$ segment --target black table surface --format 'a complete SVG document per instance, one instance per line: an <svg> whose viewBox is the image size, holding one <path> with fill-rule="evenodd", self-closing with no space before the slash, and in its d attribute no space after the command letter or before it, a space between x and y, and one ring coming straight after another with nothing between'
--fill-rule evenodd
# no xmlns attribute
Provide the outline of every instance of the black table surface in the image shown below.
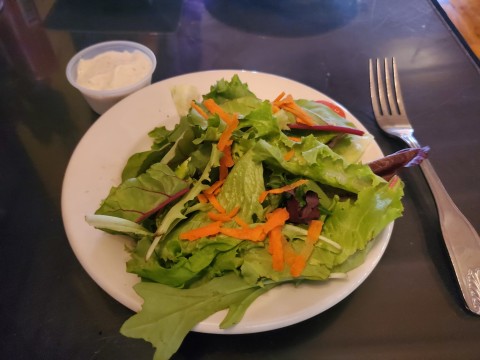
<svg viewBox="0 0 480 360"><path fill-rule="evenodd" d="M63 227L60 202L63 176L72 152L89 127L99 118L64 77L67 61L80 49L101 41L117 39L133 40L151 47L159 62L153 77L154 82L181 74L213 69L244 69L270 73L297 80L330 96L348 108L374 136L385 154L404 148L404 144L381 133L374 121L369 95L368 58L397 57L406 105L420 143L431 146L430 158L450 195L476 229L480 230L480 76L478 62L433 4L426 0L373 0L235 1L207 0L95 1L4 1L0 16L0 166L0 266L1 272L0 321L0 358L5 359L151 359L154 353L150 343L121 336L118 328L133 313L104 292L84 271L71 249ZM190 333L173 359L480 359L480 318L465 310L444 246L434 199L419 168L413 168L401 174L405 183L404 216L396 222L387 250L375 270L355 292L329 310L293 326L257 334L225 335Z"/></svg>

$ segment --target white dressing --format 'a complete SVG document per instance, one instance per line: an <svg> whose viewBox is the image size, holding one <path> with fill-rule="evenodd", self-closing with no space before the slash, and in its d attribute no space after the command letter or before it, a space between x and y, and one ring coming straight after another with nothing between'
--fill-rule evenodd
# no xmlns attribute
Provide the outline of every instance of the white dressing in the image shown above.
<svg viewBox="0 0 480 360"><path fill-rule="evenodd" d="M77 81L78 85L94 90L111 90L121 88L135 83L139 81L149 74L152 68L152 62L145 54L137 50L132 52L124 51L108 51L100 54L90 59L81 59L78 64L77 71Z"/></svg>

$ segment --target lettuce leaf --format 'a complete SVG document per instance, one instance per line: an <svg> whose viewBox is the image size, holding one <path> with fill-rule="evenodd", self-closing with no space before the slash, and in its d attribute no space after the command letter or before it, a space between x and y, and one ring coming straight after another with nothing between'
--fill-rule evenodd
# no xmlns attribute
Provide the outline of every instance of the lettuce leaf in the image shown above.
<svg viewBox="0 0 480 360"><path fill-rule="evenodd" d="M128 179L122 183L117 187L112 188L107 198L103 200L96 214L113 216L137 222L139 222L176 199L188 190L189 184L175 176L174 172L166 165L160 163L156 163L149 168L145 173L135 178Z"/></svg>
<svg viewBox="0 0 480 360"><path fill-rule="evenodd" d="M292 174L308 178L316 181L322 184L345 190L353 193L357 193L363 189L373 186L385 181L381 178L375 175L367 165L347 163L342 157L334 152L326 145L320 142L310 135L304 138L301 143L294 148L296 161L286 161L283 156L282 148L276 143L270 143L262 139L258 141L254 149L255 153L254 160L259 161L264 161L268 164L274 167L283 169Z"/></svg>
<svg viewBox="0 0 480 360"><path fill-rule="evenodd" d="M246 307L259 296L275 285L263 288L257 285L249 285L233 273L212 280L200 286L189 289L178 289L160 284L148 282L142 282L135 285L135 291L145 300L141 311L134 315L125 322L120 330L123 335L134 338L141 338L152 343L156 350L154 360L167 360L177 351L185 337L192 328L207 317L221 310L231 309L225 321L225 325L235 324L243 314Z"/></svg>

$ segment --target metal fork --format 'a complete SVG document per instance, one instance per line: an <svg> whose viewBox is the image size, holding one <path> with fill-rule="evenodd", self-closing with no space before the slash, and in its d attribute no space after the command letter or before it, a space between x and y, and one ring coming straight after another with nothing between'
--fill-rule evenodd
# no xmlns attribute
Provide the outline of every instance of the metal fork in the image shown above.
<svg viewBox="0 0 480 360"><path fill-rule="evenodd" d="M436 203L443 237L452 263L455 274L467 308L476 315L480 315L480 239L478 233L454 203L443 186L430 161L424 159L420 166L430 187ZM401 139L412 148L420 147L418 142L413 135L414 131L407 117L401 90L396 62L394 58L382 60L378 59L369 61L370 75L370 86L373 110L379 127L388 134Z"/></svg>

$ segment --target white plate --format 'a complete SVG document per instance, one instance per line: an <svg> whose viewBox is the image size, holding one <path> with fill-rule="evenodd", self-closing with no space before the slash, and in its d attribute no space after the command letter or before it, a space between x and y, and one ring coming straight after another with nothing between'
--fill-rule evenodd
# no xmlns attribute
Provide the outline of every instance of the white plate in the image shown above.
<svg viewBox="0 0 480 360"><path fill-rule="evenodd" d="M171 129L178 119L170 93L171 85L186 84L196 85L202 94L208 92L211 85L221 78L228 80L236 73L259 98L274 99L282 90L296 98L333 100L312 88L285 78L263 73L229 70L219 70L187 74L161 81L145 88L118 103L97 120L83 137L73 153L65 174L62 193L62 213L65 229L72 248L80 263L97 284L118 301L134 311L141 309L142 300L131 287L138 281L137 276L126 272L125 264L129 257L124 248L128 239L118 236L109 235L90 226L84 220L85 215L93 213L108 193L110 188L119 184L121 171L128 157L135 152L150 148L151 142L147 135L152 128L164 124ZM305 284L296 288L286 285L275 288L259 298L253 303L239 324L227 330L217 328L226 312L217 313L197 325L195 331L209 333L254 333L280 328L302 321L323 312L339 302L355 290L373 270L382 256L388 243L393 226L393 222L377 237L365 263L348 273L348 279L329 281L312 285ZM365 162L384 156L376 143L369 146L364 158ZM360 128L366 130L346 109L348 118Z"/></svg>

